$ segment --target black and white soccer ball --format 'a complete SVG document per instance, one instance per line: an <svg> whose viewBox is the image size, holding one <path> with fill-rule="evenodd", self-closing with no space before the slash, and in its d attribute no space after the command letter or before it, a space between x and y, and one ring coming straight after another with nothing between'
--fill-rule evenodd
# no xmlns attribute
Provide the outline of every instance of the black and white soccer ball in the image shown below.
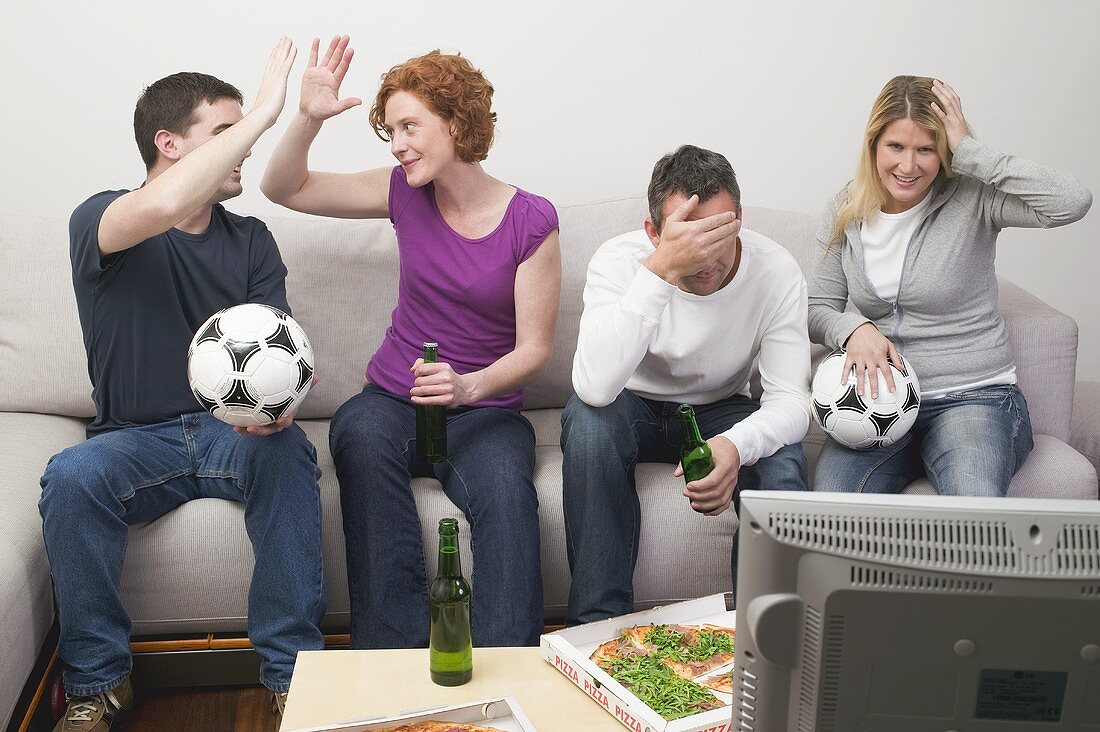
<svg viewBox="0 0 1100 732"><path fill-rule="evenodd" d="M211 316L199 329L192 341L188 353L188 376L191 389L201 405L219 419L236 426L267 425L296 409L311 388L314 371L314 354L304 331L290 316L276 308L251 302L224 309Z"/></svg>
<svg viewBox="0 0 1100 732"><path fill-rule="evenodd" d="M853 449L866 449L893 444L907 433L915 422L920 404L919 382L908 361L902 357L903 363L900 369L894 364L890 364L896 391L891 393L882 374L876 371L879 382L877 399L872 399L870 385L866 383L862 396L856 392L855 366L851 366L847 384L841 385L840 381L846 354L842 351L832 354L820 363L814 377L811 390L811 411L815 420L823 430L839 443Z"/></svg>

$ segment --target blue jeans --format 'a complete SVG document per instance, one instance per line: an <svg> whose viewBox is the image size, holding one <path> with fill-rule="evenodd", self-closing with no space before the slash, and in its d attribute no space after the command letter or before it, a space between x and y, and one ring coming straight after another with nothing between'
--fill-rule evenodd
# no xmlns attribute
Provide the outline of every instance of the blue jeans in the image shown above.
<svg viewBox="0 0 1100 732"><path fill-rule="evenodd" d="M882 493L898 493L910 482L926 476L940 494L960 496L1005 496L1013 476L1023 463L1034 446L1026 399L1016 386L999 385L949 394L942 399L922 401L915 424L904 437L893 445L866 450L851 450L828 438L824 443L815 471L814 491Z"/></svg>
<svg viewBox="0 0 1100 732"><path fill-rule="evenodd" d="M130 525L153 521L189 500L210 497L245 503L245 526L254 549L255 563L248 599L249 637L262 658L261 682L272 691L288 691L297 651L322 649L324 640L318 627L324 613L320 502L315 449L297 425L269 437L237 435L231 427L203 411L154 425L121 429L93 437L52 457L41 480L42 492L39 506L59 610L60 628L59 649L66 692L79 696L99 694L117 686L131 670L130 641L131 622L117 592Z"/></svg>
<svg viewBox="0 0 1100 732"><path fill-rule="evenodd" d="M570 626L634 612L632 579L637 557L640 534L641 510L635 484L635 467L638 462L678 463L682 432L677 403L645 400L625 388L613 403L601 408L591 407L573 395L562 414L562 437L565 520L568 558L572 576L566 621ZM806 461L800 444L795 443L740 470L734 500L735 510L739 507L739 492L745 490L806 490ZM720 434L758 410L760 404L746 397L736 395L711 404L694 407L703 438ZM736 586L738 546L734 540L731 561L732 588Z"/></svg>
<svg viewBox="0 0 1100 732"><path fill-rule="evenodd" d="M412 477L438 478L447 497L468 518L473 558L471 620L475 646L536 645L544 626L538 502L532 478L534 466L534 432L529 422L516 410L488 407L451 409L447 413L447 461L433 465L416 459L414 403L373 385L343 404L331 420L330 445L340 485L347 560L353 648L388 648L425 647L430 637L426 553L422 541L421 524L410 485ZM436 554L431 546L433 574Z"/></svg>

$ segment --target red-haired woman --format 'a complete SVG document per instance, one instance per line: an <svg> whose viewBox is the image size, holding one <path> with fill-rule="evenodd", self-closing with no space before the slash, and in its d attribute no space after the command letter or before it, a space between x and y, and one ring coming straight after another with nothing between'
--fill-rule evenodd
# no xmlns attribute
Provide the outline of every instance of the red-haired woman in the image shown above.
<svg viewBox="0 0 1100 732"><path fill-rule="evenodd" d="M365 389L342 405L331 421L330 444L340 485L350 590L353 648L425 646L429 632L425 555L410 479L435 476L450 500L465 514L472 528L474 600L472 614L475 646L536 645L544 623L539 551L538 502L533 484L534 432L522 413L522 387L532 381L550 357L560 290L560 262L557 213L549 201L489 176L481 166L494 139L493 87L467 59L434 51L392 68L384 76L369 116L371 125L400 164L348 175L308 170L307 153L324 120L362 103L338 94L353 55L346 36L334 38L321 60L316 39L301 87L300 112L287 129L265 173L262 189L269 199L297 211L343 218L390 218L396 231L401 265L398 301L383 342L367 364ZM447 460L432 464L416 459L414 405L441 405L447 407ZM439 342L439 363L425 364L420 358L424 342Z"/></svg>

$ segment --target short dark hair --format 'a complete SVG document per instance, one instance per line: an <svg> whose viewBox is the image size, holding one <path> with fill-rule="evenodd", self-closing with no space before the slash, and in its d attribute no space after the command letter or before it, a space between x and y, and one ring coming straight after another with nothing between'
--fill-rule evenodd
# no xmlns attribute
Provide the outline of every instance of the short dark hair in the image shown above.
<svg viewBox="0 0 1100 732"><path fill-rule="evenodd" d="M741 194L734 170L724 155L691 145L683 145L673 153L663 156L654 166L648 190L648 202L650 214L655 227L659 232L663 223L663 207L668 198L675 193L688 197L698 194L700 202L705 202L722 191L728 192L738 207L741 202Z"/></svg>
<svg viewBox="0 0 1100 732"><path fill-rule="evenodd" d="M177 134L184 134L195 121L195 111L201 102L211 103L224 98L233 99L239 104L243 104L243 96L237 88L210 75L194 72L180 72L161 79L146 87L139 98L134 113L134 126L136 142L147 170L151 169L157 160L157 150L154 140L156 133L162 129Z"/></svg>

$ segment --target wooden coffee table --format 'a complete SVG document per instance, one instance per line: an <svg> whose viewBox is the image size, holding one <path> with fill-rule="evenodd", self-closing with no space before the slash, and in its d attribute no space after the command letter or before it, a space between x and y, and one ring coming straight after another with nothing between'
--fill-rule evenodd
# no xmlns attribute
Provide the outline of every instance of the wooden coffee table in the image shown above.
<svg viewBox="0 0 1100 732"><path fill-rule="evenodd" d="M498 696L513 696L539 732L624 732L624 727L541 657L539 648L474 648L474 673L472 681L460 687L438 687L429 679L427 650L320 651L302 652L298 655L282 728L286 730L342 722L370 716L391 715L436 706L460 704Z"/></svg>

